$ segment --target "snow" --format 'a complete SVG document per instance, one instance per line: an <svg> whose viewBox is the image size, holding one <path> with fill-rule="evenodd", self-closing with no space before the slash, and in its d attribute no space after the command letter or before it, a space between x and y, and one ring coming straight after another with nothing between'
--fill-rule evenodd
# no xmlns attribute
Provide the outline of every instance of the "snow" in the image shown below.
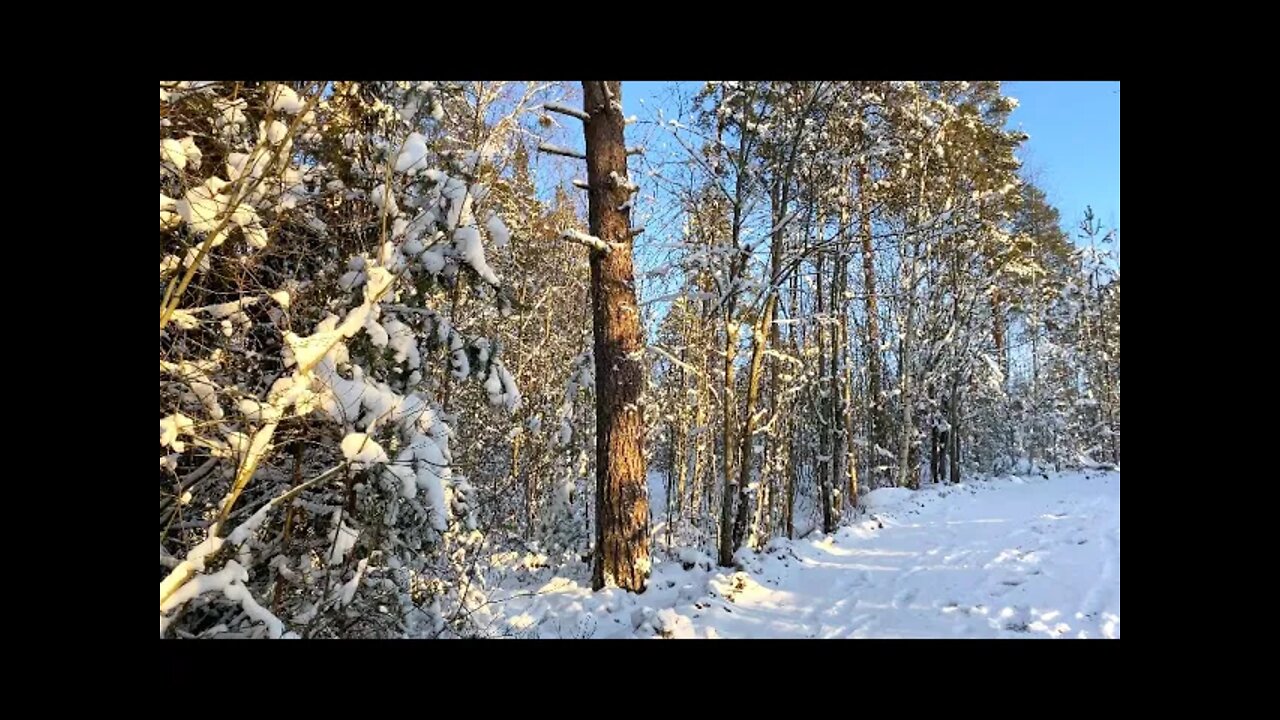
<svg viewBox="0 0 1280 720"><path fill-rule="evenodd" d="M911 489L895 487L886 487L877 489L859 497L859 505L868 508L885 508L900 505L910 499L914 493Z"/></svg>
<svg viewBox="0 0 1280 720"><path fill-rule="evenodd" d="M160 446L165 447L172 446L180 452L185 448L176 440L181 433L190 433L194 425L194 420L180 413L176 413L167 417L160 419Z"/></svg>
<svg viewBox="0 0 1280 720"><path fill-rule="evenodd" d="M506 226L501 217L496 214L491 212L487 218L485 227L494 243L495 247L502 248L506 247L510 239L510 234Z"/></svg>
<svg viewBox="0 0 1280 720"><path fill-rule="evenodd" d="M342 510L335 510L331 522L332 528L328 536L332 548L328 560L330 566L341 564L346 556L355 545L358 538L358 532L345 524L342 520Z"/></svg>
<svg viewBox="0 0 1280 720"><path fill-rule="evenodd" d="M273 90L272 101L272 109L276 111L294 114L301 112L305 105L293 89L283 84L276 84Z"/></svg>
<svg viewBox="0 0 1280 720"><path fill-rule="evenodd" d="M341 448L346 459L352 462L352 466L358 469L368 465L388 462L387 454L380 445L365 433L351 433L345 436L341 444Z"/></svg>
<svg viewBox="0 0 1280 720"><path fill-rule="evenodd" d="M505 407L509 413L513 413L522 405L522 397L512 375L500 362L494 361L490 366L490 372L484 384L492 405Z"/></svg>
<svg viewBox="0 0 1280 720"><path fill-rule="evenodd" d="M680 614L670 608L665 608L657 613L656 617L658 630L662 637L674 639L691 639L697 637L692 621L688 616Z"/></svg>
<svg viewBox="0 0 1280 720"><path fill-rule="evenodd" d="M288 310L290 306L290 295L288 291L284 290L274 292L270 293L269 297L280 305L284 310Z"/></svg>
<svg viewBox="0 0 1280 720"><path fill-rule="evenodd" d="M218 192L228 184L216 176L211 178L201 185L190 189L176 203L177 212L193 231L204 233L214 230L217 226L220 213L225 210L229 200L227 196Z"/></svg>
<svg viewBox="0 0 1280 720"><path fill-rule="evenodd" d="M506 567L508 575L490 591L489 631L493 636L628 638L1120 638L1120 472L1080 471L1053 475L973 481L958 485L927 485L918 492L889 488L865 494L877 510L828 535L770 542L765 553L742 552L739 568L718 568L701 551L685 548L666 561L658 553L646 591L638 596L614 589L591 592L589 564L572 562L561 570Z"/></svg>
<svg viewBox="0 0 1280 720"><path fill-rule="evenodd" d="M167 138L160 141L160 150L161 158L178 169L181 170L185 168L187 159L180 142L171 138Z"/></svg>
<svg viewBox="0 0 1280 720"><path fill-rule="evenodd" d="M589 115L585 112L581 110L569 107L559 103L545 103L543 107L548 111L555 112L577 118L585 122L589 119Z"/></svg>
<svg viewBox="0 0 1280 720"><path fill-rule="evenodd" d="M280 639L286 636L283 623L275 616L256 602L247 588L243 584L233 583L222 588L223 594L229 599L240 603L241 607L252 620L263 623L267 629L268 637L272 639ZM230 561L227 565L231 565L234 561Z"/></svg>
<svg viewBox="0 0 1280 720"><path fill-rule="evenodd" d="M538 149L540 152L576 158L579 159L585 159L585 154L581 152L560 146L549 143L542 143Z"/></svg>
<svg viewBox="0 0 1280 720"><path fill-rule="evenodd" d="M412 175L426 168L422 163L426 157L428 150L425 137L414 131L407 138L397 159L395 167L395 172L407 172Z"/></svg>
<svg viewBox="0 0 1280 720"><path fill-rule="evenodd" d="M458 253L477 273L480 277L490 284L496 286L501 284L500 280L486 261L479 230L473 226L458 227L453 234L454 245Z"/></svg>
<svg viewBox="0 0 1280 720"><path fill-rule="evenodd" d="M332 330L318 332L310 336L300 337L291 332L287 332L284 337L287 348L291 354L294 362L304 371L311 368L330 351L342 336L340 332Z"/></svg>
<svg viewBox="0 0 1280 720"><path fill-rule="evenodd" d="M394 217L400 213L393 193L388 193L384 184L380 184L371 191L371 200L380 211L384 210L389 216ZM388 206L384 208L384 203ZM390 202L387 203L388 198Z"/></svg>
<svg viewBox="0 0 1280 720"><path fill-rule="evenodd" d="M227 174L233 181L239 178L245 171L247 166L251 178L258 178L265 172L270 164L271 154L263 149L255 150L251 161L249 153L230 153L227 157Z"/></svg>
<svg viewBox="0 0 1280 720"><path fill-rule="evenodd" d="M615 171L610 172L610 180L615 187L622 189L630 193L638 192L639 186L632 182L628 179Z"/></svg>
<svg viewBox="0 0 1280 720"><path fill-rule="evenodd" d="M273 423L280 418L280 410L276 406L264 404L250 397L243 397L238 403L239 410L250 423Z"/></svg>
<svg viewBox="0 0 1280 720"><path fill-rule="evenodd" d="M227 540L233 545L240 545L247 541L257 530L261 525L273 507L272 503L266 503L247 520L239 526L229 535Z"/></svg>
<svg viewBox="0 0 1280 720"><path fill-rule="evenodd" d="M274 145L278 144L284 140L288 133L288 126L278 120L273 120L271 124L264 129L270 144Z"/></svg>
<svg viewBox="0 0 1280 720"><path fill-rule="evenodd" d="M179 607L195 597L207 592L218 591L236 582L242 582L248 579L248 572L234 560L229 560L221 570L216 573L194 577L175 592L166 600L160 604L160 612L164 613Z"/></svg>
<svg viewBox="0 0 1280 720"><path fill-rule="evenodd" d="M395 319L391 319L384 323L383 327L388 337L388 345L395 353L394 360L397 364L407 362L409 369L416 369L421 367L421 359L415 335L412 328Z"/></svg>
<svg viewBox="0 0 1280 720"><path fill-rule="evenodd" d="M472 225L471 208L472 200L467 191L467 184L461 179L445 176L437 171L437 175L443 183L439 193L448 200L448 211L446 219L448 229L454 229L461 225Z"/></svg>
<svg viewBox="0 0 1280 720"><path fill-rule="evenodd" d="M354 598L355 593L363 576L368 564L368 558L360 560L357 566L357 570L351 580L344 584L341 590L340 603L343 607L350 604Z"/></svg>
<svg viewBox="0 0 1280 720"><path fill-rule="evenodd" d="M597 237L572 229L565 229L562 234L563 239L581 244L603 253L608 253L611 249L609 245Z"/></svg>
<svg viewBox="0 0 1280 720"><path fill-rule="evenodd" d="M706 554L692 548L683 548L679 554L679 559L686 570L698 567L705 569L710 569L713 565L713 561Z"/></svg>

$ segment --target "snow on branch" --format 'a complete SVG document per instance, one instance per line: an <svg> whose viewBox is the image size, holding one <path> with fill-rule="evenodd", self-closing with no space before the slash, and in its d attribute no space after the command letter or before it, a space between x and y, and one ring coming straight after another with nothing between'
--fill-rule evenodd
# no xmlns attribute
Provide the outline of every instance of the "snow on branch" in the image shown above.
<svg viewBox="0 0 1280 720"><path fill-rule="evenodd" d="M631 195L639 191L639 186L631 182L625 177L613 170L610 174L610 181L617 188L625 190Z"/></svg>
<svg viewBox="0 0 1280 720"><path fill-rule="evenodd" d="M580 110L556 103L546 103L542 106L544 110L574 117L585 122L589 119L589 115L584 111Z"/></svg>
<svg viewBox="0 0 1280 720"><path fill-rule="evenodd" d="M796 209L786 215L774 226L765 234L771 235L782 230L800 214L800 210Z"/></svg>
<svg viewBox="0 0 1280 720"><path fill-rule="evenodd" d="M626 155L630 156L633 155L641 155L645 153L645 149L644 146L638 146L630 146L626 148Z"/></svg>
<svg viewBox="0 0 1280 720"><path fill-rule="evenodd" d="M585 154L574 150L547 143L542 143L537 150L544 153L565 156L585 160L586 158Z"/></svg>
<svg viewBox="0 0 1280 720"><path fill-rule="evenodd" d="M573 186L585 190L589 190L590 186L587 181L578 179L574 179L572 182Z"/></svg>
<svg viewBox="0 0 1280 720"><path fill-rule="evenodd" d="M567 229L561 234L562 239L578 243L604 253L608 253L612 250L608 244L596 237L576 230Z"/></svg>
<svg viewBox="0 0 1280 720"><path fill-rule="evenodd" d="M644 348L663 357L678 367L696 376L701 376L702 373L696 368L678 359L670 352L661 346L654 344L650 344Z"/></svg>

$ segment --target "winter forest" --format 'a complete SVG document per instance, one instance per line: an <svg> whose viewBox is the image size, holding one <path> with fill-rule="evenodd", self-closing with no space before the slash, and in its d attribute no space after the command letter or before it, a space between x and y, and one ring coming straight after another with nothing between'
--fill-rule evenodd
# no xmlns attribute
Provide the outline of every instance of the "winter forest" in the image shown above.
<svg viewBox="0 0 1280 720"><path fill-rule="evenodd" d="M631 82L217 82L160 82L160 638L1119 638L1120 296L1119 230L1091 210L1065 216L1021 158L1030 136L1016 124L1019 103L999 81L733 81L670 84L659 103L623 105Z"/></svg>

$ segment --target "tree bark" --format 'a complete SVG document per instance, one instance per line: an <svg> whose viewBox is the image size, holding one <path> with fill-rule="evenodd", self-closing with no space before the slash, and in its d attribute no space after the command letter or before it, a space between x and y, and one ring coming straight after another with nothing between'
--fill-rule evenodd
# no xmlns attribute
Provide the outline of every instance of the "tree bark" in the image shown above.
<svg viewBox="0 0 1280 720"><path fill-rule="evenodd" d="M864 161L859 166L858 196L859 200L860 238L862 247L866 321L867 326L865 353L868 365L868 393L870 413L869 418L873 479L880 475L873 469L880 461L876 448L882 445L885 428L880 348L881 342L879 323L875 267L875 255L872 243L872 231L869 194L870 172L868 164Z"/></svg>
<svg viewBox="0 0 1280 720"><path fill-rule="evenodd" d="M961 483L960 462L960 440L958 382L958 377L953 386L948 406L949 417L948 419L949 427L947 434L950 441L950 477L952 483Z"/></svg>
<svg viewBox="0 0 1280 720"><path fill-rule="evenodd" d="M592 588L596 590L612 585L637 593L644 591L650 568L649 513L643 447L643 427L639 403L643 389L642 338L634 286L628 198L631 192L623 184L627 175L620 81L584 81L585 134L589 191L589 225L591 233L611 248L610 252L592 251L591 266L597 401L596 413L597 423L597 538Z"/></svg>
<svg viewBox="0 0 1280 720"><path fill-rule="evenodd" d="M741 447L739 455L738 506L733 532L733 547L735 551L742 545L751 511L749 489L749 481L752 468L754 420L755 410L759 395L764 353L766 348L766 327L771 326L777 295L770 289L763 313L753 329L753 345L749 368L746 404L746 412L741 431Z"/></svg>
<svg viewBox="0 0 1280 720"><path fill-rule="evenodd" d="M823 533L834 532L835 522L832 513L832 440L828 405L832 391L829 378L824 379L826 356L826 334L824 326L827 322L823 278L824 254L819 251L816 262L815 308L818 319L816 331L819 382L816 387L816 412L818 428L818 451L817 472L820 491ZM824 225L820 214L817 227L820 234Z"/></svg>
<svg viewBox="0 0 1280 720"><path fill-rule="evenodd" d="M732 320L732 301L725 310L722 404L723 487L721 511L718 561L721 566L732 566L733 549L732 526L735 494L733 457L736 451L733 432L736 403L733 393L735 378L733 362L736 358L738 327Z"/></svg>

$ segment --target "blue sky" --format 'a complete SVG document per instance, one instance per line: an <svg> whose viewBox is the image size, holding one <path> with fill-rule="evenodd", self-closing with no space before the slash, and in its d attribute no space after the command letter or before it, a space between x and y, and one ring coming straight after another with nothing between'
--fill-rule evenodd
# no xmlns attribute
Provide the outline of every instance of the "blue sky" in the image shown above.
<svg viewBox="0 0 1280 720"><path fill-rule="evenodd" d="M1096 216L1109 228L1120 226L1120 82L1020 82L1003 82L1004 92L1018 99L1021 105L1010 115L1010 127L1019 127L1031 136L1021 152L1024 165L1061 213L1063 224L1075 240L1075 228L1087 205L1092 205ZM646 117L645 108L663 107L671 116L673 108L666 107L664 95L672 82L630 81L623 84L624 111ZM698 83L678 83L692 87Z"/></svg>

